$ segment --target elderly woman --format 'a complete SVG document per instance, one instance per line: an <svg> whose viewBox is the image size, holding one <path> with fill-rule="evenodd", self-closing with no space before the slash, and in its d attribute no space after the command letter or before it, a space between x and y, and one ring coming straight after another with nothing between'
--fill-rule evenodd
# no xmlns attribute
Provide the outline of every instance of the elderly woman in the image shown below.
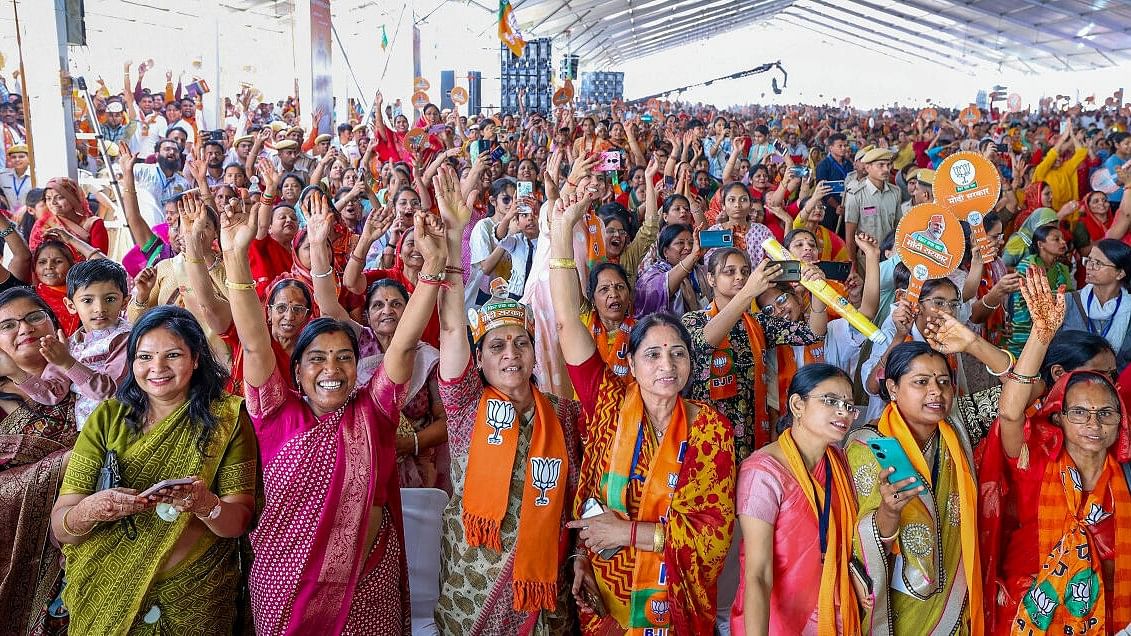
<svg viewBox="0 0 1131 636"><path fill-rule="evenodd" d="M1066 313L1065 295L1051 291L1041 275L1032 271L1021 282L1021 291L1031 311L1034 329L1012 371L1006 374L1000 400L999 417L986 439L979 469L985 501L999 501L999 506L981 506L980 529L986 565L984 589L989 600L987 634L1115 633L1131 623L1131 551L1125 541L1131 531L1131 493L1125 468L1131 457L1131 438L1127 410L1108 374L1078 369L1061 375L1037 411L1029 410L1030 386L1038 377L1044 356Z"/></svg>
<svg viewBox="0 0 1131 636"><path fill-rule="evenodd" d="M58 227L66 230L84 242L105 253L109 246L109 239L103 220L93 214L87 201L86 195L76 182L66 177L58 177L47 182L45 196L48 212L35 222L28 241L30 249L35 250L42 241L47 230Z"/></svg>
<svg viewBox="0 0 1131 636"><path fill-rule="evenodd" d="M447 228L450 258L441 305L440 394L447 416L454 495L444 515L440 600L436 608L436 623L443 634L571 634L566 553L568 534L562 530L569 517L578 474L577 403L542 393L532 381L535 358L532 312L523 304L504 298L492 299L473 315L471 327L477 355L473 360L467 337L468 315L465 311L461 269L454 257L470 215L452 169L444 166L433 183Z"/></svg>
<svg viewBox="0 0 1131 636"><path fill-rule="evenodd" d="M127 347L129 369L116 398L103 403L89 416L77 442L52 513L52 529L66 556L67 582L62 595L74 633L231 633L236 620L239 573L238 538L245 533L253 515L257 468L255 437L238 398L223 393L228 373L213 357L198 323L185 309L164 306L147 313L133 328ZM168 479L188 479L189 483L153 491L150 487ZM107 467L119 477L106 482Z"/></svg>
<svg viewBox="0 0 1131 636"><path fill-rule="evenodd" d="M628 363L636 383L624 384L599 356L589 333L575 312L580 300L569 234L589 202L586 198L567 207L560 205L553 223L551 276L554 288L553 300L564 357L584 411L581 441L586 450L574 509L582 518L568 525L580 530L574 561L574 596L582 610L583 630L586 634L625 634L654 628L684 634L712 632L716 613L716 583L732 540L735 468L732 426L714 408L704 403L684 401L680 395L691 376L693 343L677 317L659 311L637 322L629 337Z"/></svg>
<svg viewBox="0 0 1131 636"><path fill-rule="evenodd" d="M0 560L0 621L5 631L30 634L43 618L44 609L58 592L62 576L60 554L50 538L50 507L55 499L77 435L73 397L57 405L44 405L27 398L21 386L38 381L48 363L40 351L40 340L57 332L58 324L49 307L29 287L16 287L0 293L0 408L4 411L0 424L0 541L6 547Z"/></svg>
<svg viewBox="0 0 1131 636"><path fill-rule="evenodd" d="M857 554L871 582L872 605L862 622L872 634L983 634L983 599L993 597L983 593L977 529L978 489L973 470L972 452L964 430L946 421L954 393L954 375L946 356L923 342L905 342L888 351L880 392L887 404L877 424L860 427L848 435L845 448L854 479L859 514ZM884 438L894 438L919 476L893 482L893 468L882 469L868 442Z"/></svg>
<svg viewBox="0 0 1131 636"><path fill-rule="evenodd" d="M357 384L359 351L355 334L348 325L326 317L311 321L299 335L291 356L291 372L278 366L247 262L246 250L256 232L254 214L245 221L234 215L221 233L235 324L243 347L245 390L263 461L265 505L251 539L255 559L248 579L257 632L266 634L341 633L407 633L410 624L399 493L395 469L394 431L411 371L415 345L435 301L436 284L422 285L407 304L403 323L391 339L381 366L367 384ZM442 240L434 237L439 231L421 214L415 223L426 258L424 273L438 281L446 255ZM328 216L330 204L320 192L310 198L313 213ZM334 277L334 270L312 271L314 278Z"/></svg>
<svg viewBox="0 0 1131 636"><path fill-rule="evenodd" d="M398 473L401 487L430 487L451 491L446 418L439 396L436 371L439 355L437 348L419 341L415 346L413 371L406 390L404 406L401 410L396 439ZM399 281L382 278L371 285L365 298L364 321L368 326L353 321L338 299L338 289L331 278L314 278L316 300L323 315L345 322L351 326L358 338L360 354L357 381L363 385L375 372L401 321L411 295ZM330 269L330 254L327 236L333 220L330 215L314 214L309 219L312 242L311 256L312 266L317 272Z"/></svg>

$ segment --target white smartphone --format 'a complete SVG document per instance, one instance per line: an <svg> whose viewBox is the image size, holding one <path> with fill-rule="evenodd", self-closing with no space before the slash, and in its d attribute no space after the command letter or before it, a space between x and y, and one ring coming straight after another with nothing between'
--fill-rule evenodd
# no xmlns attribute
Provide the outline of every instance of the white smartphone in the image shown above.
<svg viewBox="0 0 1131 636"><path fill-rule="evenodd" d="M168 479L154 484L137 496L149 496L159 492L176 486L193 484L194 478L178 478L176 479Z"/></svg>

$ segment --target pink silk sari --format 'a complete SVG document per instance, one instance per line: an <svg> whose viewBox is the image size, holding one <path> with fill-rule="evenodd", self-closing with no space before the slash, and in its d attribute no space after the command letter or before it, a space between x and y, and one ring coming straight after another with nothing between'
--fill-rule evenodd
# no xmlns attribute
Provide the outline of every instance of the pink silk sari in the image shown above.
<svg viewBox="0 0 1131 636"><path fill-rule="evenodd" d="M249 580L256 631L259 635L279 635L344 632L387 635L411 633L407 569L403 549L403 530L395 458L394 436L406 386L391 383L381 366L371 380L359 388L340 410L317 419L297 392L287 385L278 369L262 387L246 386L247 407L256 431L263 465L265 505L257 526L250 536L254 555ZM365 553L371 508L384 507L383 523L371 548Z"/></svg>

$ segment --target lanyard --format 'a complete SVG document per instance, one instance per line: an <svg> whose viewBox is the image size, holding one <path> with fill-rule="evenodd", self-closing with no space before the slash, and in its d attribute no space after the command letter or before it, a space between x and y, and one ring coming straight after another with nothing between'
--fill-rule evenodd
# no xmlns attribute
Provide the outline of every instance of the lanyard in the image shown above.
<svg viewBox="0 0 1131 636"><path fill-rule="evenodd" d="M641 482L645 482L645 477L643 474L637 475L637 466L641 455L644 432L644 426L646 425L643 421L638 430L638 434L635 443L630 472L630 480L637 480Z"/></svg>
<svg viewBox="0 0 1131 636"><path fill-rule="evenodd" d="M831 468L831 463L827 454L823 458L825 474L824 497L822 508L818 515L820 549L822 558L823 559L827 549L828 539L827 534L831 512L831 496L832 498L831 486L833 479ZM816 484L810 474L809 478L815 494L816 490Z"/></svg>
<svg viewBox="0 0 1131 636"><path fill-rule="evenodd" d="M17 187L16 179L16 175L13 173L11 176L12 183L12 187L18 200L20 198L23 187L26 186L27 182L31 175L24 175L21 179L19 184ZM11 204L16 205L16 201Z"/></svg>
<svg viewBox="0 0 1131 636"><path fill-rule="evenodd" d="M1117 297L1116 305L1107 324L1100 335L1106 340L1109 332L1114 324L1121 305L1123 294L1121 290ZM1090 316L1085 316L1087 328L1090 333L1096 334L1096 331L1092 324L1093 320ZM1094 290L1089 290L1089 294L1087 307L1089 313L1091 309L1092 303L1095 299Z"/></svg>

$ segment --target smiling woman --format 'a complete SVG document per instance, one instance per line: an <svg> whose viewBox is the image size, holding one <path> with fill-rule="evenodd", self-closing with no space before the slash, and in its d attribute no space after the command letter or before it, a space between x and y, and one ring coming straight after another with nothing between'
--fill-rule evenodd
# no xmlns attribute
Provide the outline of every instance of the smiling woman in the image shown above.
<svg viewBox="0 0 1131 636"><path fill-rule="evenodd" d="M585 634L618 634L640 629L669 628L675 633L711 633L715 621L717 580L731 542L734 519L734 451L732 426L711 405L681 399L692 370L692 339L676 316L660 311L637 321L628 338L627 363L636 382L626 385L598 354L593 338L575 312L581 296L572 258L572 231L591 201L574 197L571 205L558 204L552 224L551 271L554 307L565 361L585 414L579 436L585 450L573 513L583 517L567 525L579 530L573 566L573 595L581 610ZM685 227L675 232L691 234Z"/></svg>

